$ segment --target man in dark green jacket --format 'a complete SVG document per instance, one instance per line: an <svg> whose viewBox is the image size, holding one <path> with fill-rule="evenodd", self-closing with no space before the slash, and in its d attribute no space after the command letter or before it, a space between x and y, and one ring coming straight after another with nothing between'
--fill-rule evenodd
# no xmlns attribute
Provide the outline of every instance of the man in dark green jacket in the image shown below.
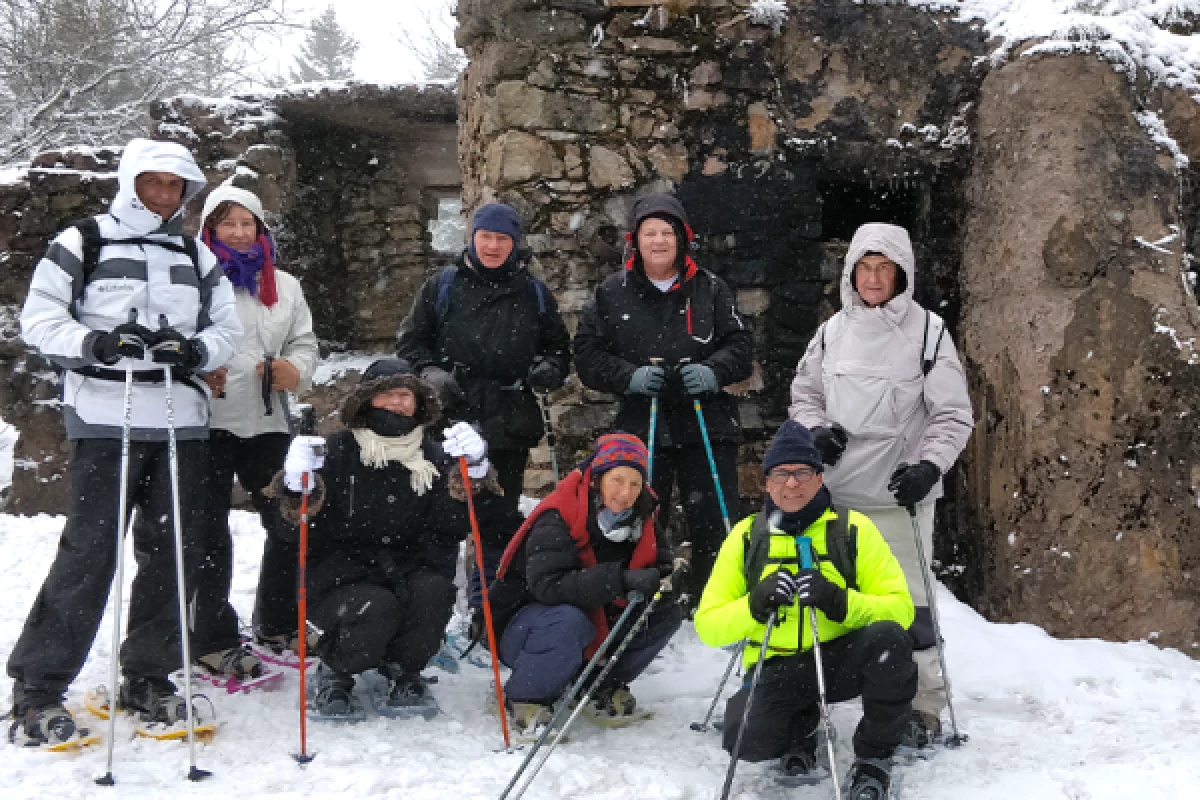
<svg viewBox="0 0 1200 800"><path fill-rule="evenodd" d="M766 623L773 612L777 615L739 756L753 762L782 757L782 771L796 780L812 777L815 766L819 710L812 631L806 606L815 608L828 703L862 697L864 713L853 738L856 760L850 776L848 797L873 796L862 792L874 781L885 793L890 780L890 760L909 718L918 680L907 630L916 614L902 569L870 518L856 511L834 509L822 479L823 464L808 429L790 419L781 426L764 459L767 493L763 511L740 522L724 542L694 618L700 640L716 648L744 641L743 663L748 672L758 660ZM727 702L724 746L733 750L750 690L745 686ZM810 546L815 567L802 569L801 547Z"/></svg>

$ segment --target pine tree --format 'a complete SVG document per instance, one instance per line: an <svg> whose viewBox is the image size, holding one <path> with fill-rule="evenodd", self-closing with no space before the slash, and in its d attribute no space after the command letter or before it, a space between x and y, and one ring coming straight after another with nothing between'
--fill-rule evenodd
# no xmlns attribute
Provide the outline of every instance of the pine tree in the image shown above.
<svg viewBox="0 0 1200 800"><path fill-rule="evenodd" d="M353 62L360 45L358 41L341 27L337 20L335 8L331 5L308 25L310 30L301 49L301 54L295 57L295 67L291 72L292 81L305 82L348 79L353 77Z"/></svg>

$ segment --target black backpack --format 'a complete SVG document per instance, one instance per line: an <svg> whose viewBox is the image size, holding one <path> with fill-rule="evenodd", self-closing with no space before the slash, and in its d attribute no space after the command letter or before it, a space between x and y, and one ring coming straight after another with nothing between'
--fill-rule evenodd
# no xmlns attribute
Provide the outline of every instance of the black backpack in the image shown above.
<svg viewBox="0 0 1200 800"><path fill-rule="evenodd" d="M856 561L857 557L857 526L848 523L848 509L835 506L833 510L837 517L826 524L826 560L832 563L845 580L847 589L857 589ZM799 558L771 560L769 555L770 525L767 514L761 513L755 516L748 535L744 539L744 568L748 593L760 583L763 571L768 563L795 563L799 567ZM821 560L818 554L814 553L814 559Z"/></svg>

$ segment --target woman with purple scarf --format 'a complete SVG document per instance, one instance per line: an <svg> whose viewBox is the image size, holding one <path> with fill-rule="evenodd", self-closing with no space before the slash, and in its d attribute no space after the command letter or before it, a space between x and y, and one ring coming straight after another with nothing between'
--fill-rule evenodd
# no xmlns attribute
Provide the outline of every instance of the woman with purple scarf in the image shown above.
<svg viewBox="0 0 1200 800"><path fill-rule="evenodd" d="M319 355L310 312L297 278L276 268L274 241L265 224L261 200L254 194L226 183L210 192L203 208L201 238L215 255L235 290L238 314L244 333L236 355L220 370L204 377L212 390L209 487L211 491L207 557L195 578L196 608L192 652L200 655L197 661L218 683L245 683L263 675L265 669L253 651L240 643L236 613L229 602L233 563L233 544L228 521L234 475L249 495L267 533L263 554L253 620L256 641L279 653L296 647L296 548L277 533L281 524L276 502L262 493L282 466L290 443L287 394L308 389Z"/></svg>

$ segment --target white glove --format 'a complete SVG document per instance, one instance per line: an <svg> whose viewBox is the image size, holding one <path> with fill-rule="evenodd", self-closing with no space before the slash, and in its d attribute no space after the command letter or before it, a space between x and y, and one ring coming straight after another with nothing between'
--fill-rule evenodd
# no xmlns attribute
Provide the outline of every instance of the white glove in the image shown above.
<svg viewBox="0 0 1200 800"><path fill-rule="evenodd" d="M325 458L325 438L318 436L297 436L290 445L284 464L284 482L288 489L295 492L304 491L303 475L308 474L307 489L311 492L315 485L315 472L324 466Z"/></svg>
<svg viewBox="0 0 1200 800"><path fill-rule="evenodd" d="M490 461L485 457L482 461L474 465L469 464L467 469L468 475L472 480L482 480L486 477L490 468Z"/></svg>
<svg viewBox="0 0 1200 800"><path fill-rule="evenodd" d="M465 422L460 422L442 432L445 438L442 446L445 453L452 458L466 457L469 465L474 466L486 461L487 449L486 442L472 426Z"/></svg>

